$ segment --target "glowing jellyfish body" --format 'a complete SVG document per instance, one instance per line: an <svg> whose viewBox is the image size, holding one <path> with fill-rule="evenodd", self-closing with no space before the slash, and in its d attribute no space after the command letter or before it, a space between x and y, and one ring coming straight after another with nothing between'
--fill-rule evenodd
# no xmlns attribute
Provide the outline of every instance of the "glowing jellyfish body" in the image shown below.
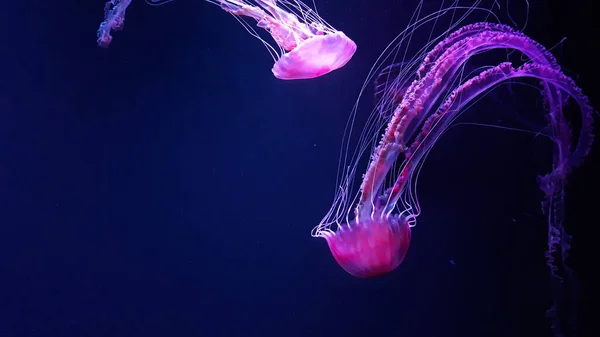
<svg viewBox="0 0 600 337"><path fill-rule="evenodd" d="M406 219L395 215L388 217L380 217L349 224L347 228L342 228L333 235L326 236L327 242L334 257L340 266L349 273L358 277L372 277L386 273L394 269L401 264L408 250L411 236L410 228Z"/></svg>
<svg viewBox="0 0 600 337"><path fill-rule="evenodd" d="M272 71L276 78L287 80L308 79L321 76L344 66L353 56L357 48L356 44L342 32L336 30L326 22L313 10L301 2L297 1L254 0L255 4L246 0L205 0L211 3L218 5L227 12L235 16L238 20L252 35L260 40L268 49L275 62ZM105 19L101 24L98 30L98 46L107 47L112 40L111 30L120 30L123 26L126 9L132 0L111 0L106 3L105 10ZM248 17L256 20L257 26L270 33L279 48L274 47L260 37L258 33L240 17ZM168 0L153 1L146 0L153 5L159 5L172 1Z"/></svg>
<svg viewBox="0 0 600 337"><path fill-rule="evenodd" d="M419 171L428 153L460 113L484 93L504 82L520 78L532 78L540 81L547 114L549 137L554 143L554 159L552 171L538 180L544 194L543 211L548 217L548 240L547 263L554 277L561 280L561 275L571 275L571 271L565 262L570 240L563 227L563 198L566 179L572 168L580 165L590 150L593 139L592 126L594 111L574 81L562 73L553 56L542 46L525 35L505 25L486 23L476 23L462 28L449 35L423 56L412 76L405 73L390 78L386 86L389 91L384 95L382 104L393 105L393 114L385 114L385 108L377 108L361 136L361 144L351 164L343 167L333 206L318 226L313 229L312 236L325 238L335 259L349 273L361 277L375 276L395 269L403 260L410 242L411 229L421 211L416 190ZM495 49L511 49L523 54L528 60L518 68L507 62L492 66L470 78L463 73L465 64L471 57ZM573 131L561 109L570 98L579 106L581 113L579 133ZM371 159L356 196L352 197L351 189L359 160L371 148ZM383 125L387 126L377 146L372 146L376 137L368 132L378 132ZM380 79L376 88L382 87ZM394 66L404 67L401 63Z"/></svg>
<svg viewBox="0 0 600 337"><path fill-rule="evenodd" d="M289 11L278 8L276 0L254 0L258 6L250 5L249 1L239 0L219 0L218 2L224 10L234 15L251 17L257 21L259 27L268 31L281 49L285 50L276 61L272 69L273 74L278 78L287 80L315 78L342 67L350 60L356 50L356 44L343 33L334 29L312 11L300 2L281 2ZM294 12L302 13L305 22L299 21L298 17Z"/></svg>

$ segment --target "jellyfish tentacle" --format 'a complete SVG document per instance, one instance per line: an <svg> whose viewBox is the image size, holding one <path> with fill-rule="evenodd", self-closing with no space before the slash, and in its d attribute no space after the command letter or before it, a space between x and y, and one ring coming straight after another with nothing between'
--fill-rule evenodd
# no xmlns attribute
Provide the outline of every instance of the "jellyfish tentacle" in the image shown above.
<svg viewBox="0 0 600 337"><path fill-rule="evenodd" d="M105 48L109 46L112 40L111 31L118 31L123 29L126 11L132 0L110 0L105 3L105 9L104 19L101 23L97 31L97 42L98 46Z"/></svg>
<svg viewBox="0 0 600 337"><path fill-rule="evenodd" d="M365 211L359 213L364 214L370 211L369 203L380 188L385 176L380 172L387 172L405 147L406 143L428 115L436 102L452 83L455 74L458 70L472 55L496 48L510 48L519 50L529 57L530 61L547 65L552 68L558 68L554 57L542 46L521 33L516 32L509 27L497 24L492 25L482 23L467 26L440 43L443 48L434 48L435 52L427 55L419 71L428 70L425 75L420 74L420 79L414 81L406 91L402 103L397 107L375 152L370 166L365 175L361 189L362 193L359 207L366 207ZM546 98L553 109L560 109L561 98L559 93L544 83ZM585 132L586 137L580 140L578 147L583 146L589 147L589 138L590 132ZM560 126L567 124L562 121L562 114L558 113L553 115L559 119L554 125ZM560 133L565 137L565 130L561 126ZM446 40L454 42L451 46ZM591 126L591 121L585 126Z"/></svg>

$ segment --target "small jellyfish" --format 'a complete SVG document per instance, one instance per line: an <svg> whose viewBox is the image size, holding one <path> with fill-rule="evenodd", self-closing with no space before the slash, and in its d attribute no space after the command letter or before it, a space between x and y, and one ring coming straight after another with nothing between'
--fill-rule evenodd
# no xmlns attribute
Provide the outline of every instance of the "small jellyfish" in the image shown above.
<svg viewBox="0 0 600 337"><path fill-rule="evenodd" d="M321 76L344 66L353 56L357 47L355 43L342 32L336 30L320 17L317 12L300 1L253 0L206 0L207 2L218 5L227 12L235 16L251 35L259 39L267 48L275 62L272 71L276 78L286 80L309 79ZM116 31L123 28L126 10L132 0L109 0L105 6L105 17L97 32L97 42L100 47L108 47L112 40L111 31ZM254 28L239 17L248 17L256 20L257 26L267 31L277 44L277 48L261 38ZM152 5L162 5L173 0L145 0Z"/></svg>
<svg viewBox="0 0 600 337"><path fill-rule="evenodd" d="M279 1L281 7L277 6L277 0L255 0L256 6L245 0L211 0L208 2L220 4L221 8L236 16L247 16L256 20L258 27L262 28L269 32L281 50L280 57L274 57L275 61L272 71L276 78L287 80L308 79L318 77L342 67L351 59L357 48L356 44L342 32L334 29L315 12L300 1ZM273 50L275 49L256 34L252 34Z"/></svg>
<svg viewBox="0 0 600 337"><path fill-rule="evenodd" d="M126 11L132 0L110 0L105 3L105 10L104 21L102 21L97 31L97 42L98 46L105 48L109 46L112 40L111 31L118 31L123 29Z"/></svg>

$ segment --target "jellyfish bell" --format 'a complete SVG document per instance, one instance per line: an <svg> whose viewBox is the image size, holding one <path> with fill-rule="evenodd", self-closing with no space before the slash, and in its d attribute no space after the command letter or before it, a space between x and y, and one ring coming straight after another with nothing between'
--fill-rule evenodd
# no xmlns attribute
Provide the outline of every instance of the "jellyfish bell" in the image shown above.
<svg viewBox="0 0 600 337"><path fill-rule="evenodd" d="M410 207L403 199L402 204L408 207L400 212L394 200L399 196L398 189L390 188L380 195L376 196L380 187L376 183L369 186L363 184L357 206L351 206L354 210L354 216L351 221L347 215L345 219L340 216L345 206L354 204L348 202L343 193L336 203L336 214L329 212L317 227L313 228L312 237L321 237L325 239L335 260L345 271L354 276L364 278L374 277L391 272L399 266L404 260L410 245L411 237L411 229L415 224L420 211L417 201ZM413 166L407 165L400 176L400 181L409 174Z"/></svg>
<svg viewBox="0 0 600 337"><path fill-rule="evenodd" d="M342 67L351 59L356 49L356 44L343 33L338 31L330 34L317 36L313 37L302 42L295 48L288 52L283 54L275 63L272 69L273 74L278 78L284 80L307 79L319 77Z"/></svg>
<svg viewBox="0 0 600 337"><path fill-rule="evenodd" d="M237 17L244 16L256 19L258 27L262 28L269 32L279 47L279 52L267 42L258 36L254 29L242 20L239 20L251 34L261 40L271 53L275 62L272 71L276 78L286 80L309 79L321 76L344 66L353 56L357 48L356 44L342 32L336 30L328 24L313 10L301 2L296 1L256 0L253 6L249 0L207 0L210 2L220 5L222 9Z"/></svg>
<svg viewBox="0 0 600 337"><path fill-rule="evenodd" d="M407 219L401 215L391 215L385 216L369 217L360 221L353 221L347 225L339 226L335 232L328 233L324 236L334 258L343 269L354 276L364 278L372 277L385 274L395 269L403 262L409 247L411 236L411 231Z"/></svg>

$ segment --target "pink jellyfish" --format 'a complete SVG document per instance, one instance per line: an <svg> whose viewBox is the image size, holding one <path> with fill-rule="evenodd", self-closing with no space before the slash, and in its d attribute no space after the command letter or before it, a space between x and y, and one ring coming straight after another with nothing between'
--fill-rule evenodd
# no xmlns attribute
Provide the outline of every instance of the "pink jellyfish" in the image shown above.
<svg viewBox="0 0 600 337"><path fill-rule="evenodd" d="M411 238L411 230L421 212L417 194L417 184L420 170L429 152L462 112L500 84L519 79L529 78L539 81L548 125L543 134L553 142L552 169L548 174L538 177L538 184L544 195L542 210L547 218L548 226L546 258L552 288L553 306L546 312L555 336L575 335L575 323L577 280L567 261L572 239L563 226L565 186L570 173L581 164L590 151L594 139L593 128L594 111L587 98L573 80L564 74L552 54L542 46L525 35L505 25L484 22L465 26L450 34L442 34L438 44L415 61L396 63L383 69L375 82L376 97L381 97L359 139L359 146L347 166L347 158L342 158L342 176L338 183L334 204L319 225L313 229L312 235L326 240L333 256L340 266L355 277L371 277L392 271L400 265L406 256ZM489 66L470 74L465 73L466 63L474 56L498 49L523 55L524 64L517 67L509 62ZM358 191L353 197L350 192L360 159L371 149L369 164ZM579 115L563 113L563 108L570 100L581 110ZM384 126L385 130L377 145L377 135ZM343 143L348 145L349 133ZM351 118L352 123L356 109Z"/></svg>
<svg viewBox="0 0 600 337"><path fill-rule="evenodd" d="M336 30L326 22L312 9L300 1L255 0L254 3L247 0L205 0L211 3L218 5L227 12L237 17L248 17L256 20L257 26L264 29L271 34L278 47L277 49L261 38L257 32L241 18L237 19L252 35L260 40L268 49L275 62L272 71L276 78L287 80L306 79L318 77L342 67L351 59L357 48L356 44L342 32ZM111 0L106 3L105 12L105 19L98 30L98 45L106 48L112 40L111 31L122 29L126 9L132 0ZM173 0L146 0L149 4L160 5Z"/></svg>
<svg viewBox="0 0 600 337"><path fill-rule="evenodd" d="M105 3L105 10L104 21L102 21L97 31L97 40L98 46L105 48L109 46L112 40L111 31L119 31L123 29L125 18L127 8L131 2L131 0L110 0Z"/></svg>
<svg viewBox="0 0 600 337"><path fill-rule="evenodd" d="M359 146L347 165L347 158L342 158L342 175L338 182L333 206L318 226L313 229L312 235L326 240L333 256L340 266L351 274L360 277L371 277L392 271L400 265L405 258L411 239L411 232L421 211L417 195L417 182L420 170L429 152L458 116L484 94L504 82L522 78L532 78L540 81L547 114L549 137L554 144L554 159L552 171L537 180L545 196L542 208L548 219L548 237L547 264L556 279L572 274L565 261L569 248L570 237L563 228L564 208L563 196L566 179L572 168L580 165L589 152L593 141L592 125L594 112L586 97L572 79L563 74L554 57L545 48L522 33L504 25L484 22L465 26L450 34L442 34L437 45L414 61L398 63L384 69L382 75L387 78L382 101L372 114L359 140ZM526 61L522 66L515 67L509 62L490 66L474 74L465 74L464 68L469 58L496 49L511 50L521 53ZM562 109L569 98L576 103L581 111L579 131L573 130ZM370 151L370 161L357 194L352 193L358 163ZM375 82L379 91L383 85L381 75ZM377 144L377 135L384 126L385 131ZM343 141L346 147L350 136Z"/></svg>

